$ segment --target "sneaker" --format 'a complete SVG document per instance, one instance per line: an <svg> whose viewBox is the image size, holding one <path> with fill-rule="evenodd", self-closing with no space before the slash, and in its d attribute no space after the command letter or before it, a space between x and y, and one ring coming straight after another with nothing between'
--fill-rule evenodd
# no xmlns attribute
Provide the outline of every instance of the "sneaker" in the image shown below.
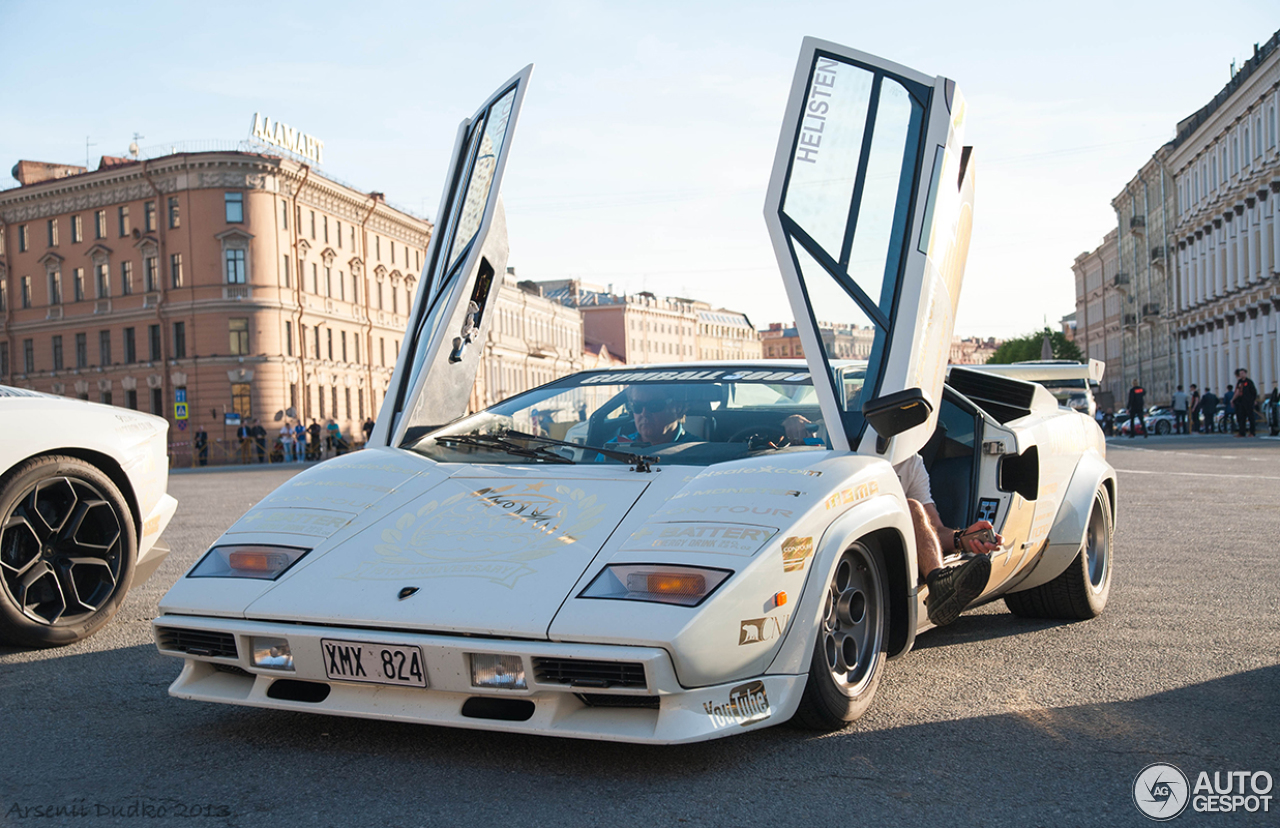
<svg viewBox="0 0 1280 828"><path fill-rule="evenodd" d="M986 589L991 569L991 561L988 555L976 555L959 566L951 567L941 567L928 574L926 581L928 588L927 606L929 620L936 626L944 626L956 620L964 609Z"/></svg>

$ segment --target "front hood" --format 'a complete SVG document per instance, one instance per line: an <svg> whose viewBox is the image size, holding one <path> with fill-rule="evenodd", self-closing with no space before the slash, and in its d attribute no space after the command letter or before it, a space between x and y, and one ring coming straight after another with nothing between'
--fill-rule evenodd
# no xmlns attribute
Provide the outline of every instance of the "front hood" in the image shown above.
<svg viewBox="0 0 1280 828"><path fill-rule="evenodd" d="M648 481L603 479L592 475L576 478L497 473L467 477L480 471L470 467L445 480L421 480L422 493L390 509L355 534L301 566L247 608L247 618L533 638L545 638L549 624L570 591L646 487Z"/></svg>

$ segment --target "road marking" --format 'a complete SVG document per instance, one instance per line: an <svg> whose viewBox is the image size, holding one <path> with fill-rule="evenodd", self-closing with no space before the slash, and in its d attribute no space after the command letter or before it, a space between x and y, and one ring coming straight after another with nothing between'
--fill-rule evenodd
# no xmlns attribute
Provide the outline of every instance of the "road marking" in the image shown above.
<svg viewBox="0 0 1280 828"><path fill-rule="evenodd" d="M1280 480L1280 477L1253 475L1199 473L1160 471L1139 470L1117 469L1117 471L1127 473L1178 476L1186 476L1247 479L1272 480Z"/></svg>
<svg viewBox="0 0 1280 828"><path fill-rule="evenodd" d="M1256 462L1274 462L1274 458L1270 456L1262 457L1255 456L1223 455L1208 452L1212 450L1207 446L1205 452L1174 450L1163 450L1138 446L1116 445L1109 442L1106 447L1111 450L1154 453L1164 455L1180 455L1227 460L1246 460ZM1280 439L1264 437L1256 439Z"/></svg>

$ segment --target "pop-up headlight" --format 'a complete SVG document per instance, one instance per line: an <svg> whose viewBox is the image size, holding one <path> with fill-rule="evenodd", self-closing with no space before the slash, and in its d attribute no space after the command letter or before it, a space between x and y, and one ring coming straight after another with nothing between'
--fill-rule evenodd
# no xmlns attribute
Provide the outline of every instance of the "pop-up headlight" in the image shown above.
<svg viewBox="0 0 1280 828"><path fill-rule="evenodd" d="M273 580L283 573L310 550L302 548L258 545L232 545L212 548L187 577L210 577L243 578Z"/></svg>
<svg viewBox="0 0 1280 828"><path fill-rule="evenodd" d="M639 564L617 564L607 566L580 595L580 597L646 601L689 606L697 606L733 573L729 570L673 565Z"/></svg>

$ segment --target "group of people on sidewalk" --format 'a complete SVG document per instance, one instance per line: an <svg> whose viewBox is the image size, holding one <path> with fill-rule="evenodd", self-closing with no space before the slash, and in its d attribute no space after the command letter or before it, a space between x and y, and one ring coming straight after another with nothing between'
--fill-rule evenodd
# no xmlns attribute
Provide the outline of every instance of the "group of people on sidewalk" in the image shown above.
<svg viewBox="0 0 1280 828"><path fill-rule="evenodd" d="M1173 395L1170 408L1174 416L1173 434L1228 432L1235 429L1237 438L1257 436L1257 422L1259 414L1259 391L1245 368L1235 371L1236 385L1225 389L1221 398L1207 388L1202 395L1196 384L1190 384L1190 394L1180 384ZM1146 418L1145 391L1135 378L1128 395L1127 408L1130 419L1129 438L1135 437L1140 422L1144 438L1148 433ZM1270 394L1269 411L1273 419L1280 408L1280 386L1276 386ZM1217 416L1220 409L1223 415L1220 423Z"/></svg>
<svg viewBox="0 0 1280 828"><path fill-rule="evenodd" d="M351 450L352 443L331 417L323 427L313 418L309 426L304 426L301 420L284 420L273 445L268 448L268 432L260 420L255 418L249 423L243 423L237 428L238 450L238 462L242 464L261 463L288 463L323 460L327 457L341 455ZM208 435L203 426L198 426L194 436L194 447L198 463L201 467L208 465ZM361 425L366 443L374 428L374 422L370 417Z"/></svg>

